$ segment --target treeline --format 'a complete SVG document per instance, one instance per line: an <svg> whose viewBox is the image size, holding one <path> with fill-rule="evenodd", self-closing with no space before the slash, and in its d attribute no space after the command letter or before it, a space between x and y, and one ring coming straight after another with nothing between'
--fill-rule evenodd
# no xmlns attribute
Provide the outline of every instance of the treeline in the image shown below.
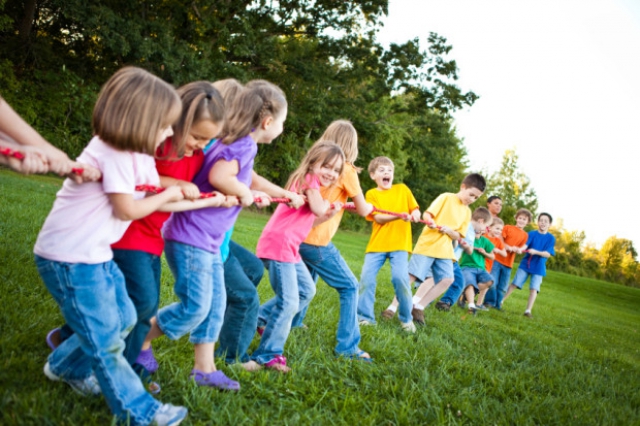
<svg viewBox="0 0 640 426"><path fill-rule="evenodd" d="M446 58L451 49L444 38L432 33L426 42L416 39L384 49L375 38L389 2L385 0L365 0L197 1L137 1L107 0L95 3L72 0L0 0L0 93L29 122L51 142L76 157L91 137L90 120L93 104L102 83L122 65L141 66L177 86L196 80L214 80L232 77L244 82L261 77L277 84L286 92L290 108L283 135L268 147L261 147L256 163L258 172L282 185L305 152L331 121L341 118L352 120L359 133L359 166L366 167L371 158L385 154L396 162L396 180L409 184L421 205L426 207L439 193L456 190L465 172L465 150L452 125L451 112L474 103L477 97L473 92L464 92L454 84L458 71L455 61ZM365 222L348 216L346 226L362 227ZM365 190L373 185L366 173L361 174Z"/></svg>

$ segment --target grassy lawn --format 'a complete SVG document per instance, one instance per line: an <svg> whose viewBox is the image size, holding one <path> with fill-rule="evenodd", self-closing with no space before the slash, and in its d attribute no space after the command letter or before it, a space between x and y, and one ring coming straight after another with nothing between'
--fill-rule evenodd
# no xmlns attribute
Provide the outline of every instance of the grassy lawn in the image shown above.
<svg viewBox="0 0 640 426"><path fill-rule="evenodd" d="M362 348L370 352L376 361L372 364L334 359L333 351L338 313L337 292L320 282L306 320L309 330L293 330L284 351L293 370L288 376L266 371L246 373L218 364L229 376L241 381L242 389L237 395L198 388L187 379L192 366L192 349L186 337L174 343L163 337L154 346L161 367L155 378L162 386L161 401L188 406L190 413L184 424L259 425L288 424L388 425L403 424L533 424L640 425L640 290L589 279L551 272L544 282L531 319L522 316L528 291L516 292L507 302L503 311L482 312L474 317L455 307L448 314L430 308L425 311L427 324L414 335L403 334L398 321L381 321L377 327L362 328ZM67 425L108 424L113 422L103 398L80 398L66 385L47 380L41 371L49 351L44 339L48 330L62 323L60 312L41 282L33 262L32 251L37 233L50 209L62 181L51 177L25 177L0 169L0 424ZM340 232L334 240L357 277L359 276L368 235ZM237 222L234 240L253 250L268 216L245 211ZM387 265L379 274L376 312L382 311L393 295ZM172 276L164 264L162 305L172 302ZM263 301L273 294L265 276L259 290Z"/></svg>

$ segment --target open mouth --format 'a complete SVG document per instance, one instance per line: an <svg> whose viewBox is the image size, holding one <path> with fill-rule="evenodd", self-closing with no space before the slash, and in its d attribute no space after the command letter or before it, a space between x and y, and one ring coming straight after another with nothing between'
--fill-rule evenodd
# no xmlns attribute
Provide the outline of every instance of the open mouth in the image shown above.
<svg viewBox="0 0 640 426"><path fill-rule="evenodd" d="M382 182L385 184L389 184L391 180L390 178L386 177L382 179Z"/></svg>

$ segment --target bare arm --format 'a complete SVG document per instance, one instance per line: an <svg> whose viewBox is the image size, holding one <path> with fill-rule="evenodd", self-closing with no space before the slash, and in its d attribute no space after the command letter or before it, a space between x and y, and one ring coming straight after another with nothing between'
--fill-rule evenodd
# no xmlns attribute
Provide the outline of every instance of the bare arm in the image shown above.
<svg viewBox="0 0 640 426"><path fill-rule="evenodd" d="M550 258L551 256L551 254L549 252L545 251L540 251L533 249L529 249L528 252L533 255L537 255L542 257L545 258Z"/></svg>
<svg viewBox="0 0 640 426"><path fill-rule="evenodd" d="M113 213L116 218L125 221L136 220L147 216L157 210L165 204L183 199L182 193L179 187L173 185L161 193L138 200L134 199L132 194L116 193L107 194L113 207Z"/></svg>
<svg viewBox="0 0 640 426"><path fill-rule="evenodd" d="M167 203L161 206L157 211L168 212L178 212L199 209L209 207L220 207L225 201L225 196L219 192L215 192L215 196L207 198L192 200L183 200Z"/></svg>
<svg viewBox="0 0 640 426"><path fill-rule="evenodd" d="M264 192L271 197L282 198L288 198L292 201L289 204L290 207L297 208L301 206L305 203L304 197L294 192L286 190L283 188L271 182L265 178L259 175L253 170L252 176L252 180L250 188L252 190Z"/></svg>
<svg viewBox="0 0 640 426"><path fill-rule="evenodd" d="M214 164L209 173L209 183L221 192L229 196L231 195L239 197L242 206L246 207L252 204L254 200L253 195L249 187L244 184L237 179L239 168L238 162L234 160L230 162L223 160L219 160Z"/></svg>
<svg viewBox="0 0 640 426"><path fill-rule="evenodd" d="M305 192L310 209L315 216L320 217L325 214L330 207L330 203L323 199L318 189L307 189Z"/></svg>
<svg viewBox="0 0 640 426"><path fill-rule="evenodd" d="M356 213L362 217L365 217L372 213L375 207L370 203L366 202L364 195L361 193L351 198L356 208Z"/></svg>

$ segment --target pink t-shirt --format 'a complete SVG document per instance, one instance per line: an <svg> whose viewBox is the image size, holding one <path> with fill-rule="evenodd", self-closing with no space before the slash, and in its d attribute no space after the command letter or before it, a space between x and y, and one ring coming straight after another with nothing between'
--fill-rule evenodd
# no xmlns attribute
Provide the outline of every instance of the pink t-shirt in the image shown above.
<svg viewBox="0 0 640 426"><path fill-rule="evenodd" d="M145 197L145 192L134 192L135 185L159 185L159 178L153 157L145 154L118 150L106 144L96 136L89 143L77 160L97 168L102 172L102 182L96 182L77 184L70 179L66 179L38 236L34 250L35 254L49 260L62 262L95 264L107 262L113 257L110 245L121 238L131 222L118 219L113 215L113 209L107 194L114 193L132 194L136 200Z"/></svg>
<svg viewBox="0 0 640 426"><path fill-rule="evenodd" d="M278 206L265 227L258 242L256 250L256 255L261 258L284 262L297 263L301 261L299 253L299 246L305 239L311 230L316 217L307 204L297 209L293 209L283 203ZM321 185L316 175L307 174L305 178L306 180L308 189L319 189Z"/></svg>

